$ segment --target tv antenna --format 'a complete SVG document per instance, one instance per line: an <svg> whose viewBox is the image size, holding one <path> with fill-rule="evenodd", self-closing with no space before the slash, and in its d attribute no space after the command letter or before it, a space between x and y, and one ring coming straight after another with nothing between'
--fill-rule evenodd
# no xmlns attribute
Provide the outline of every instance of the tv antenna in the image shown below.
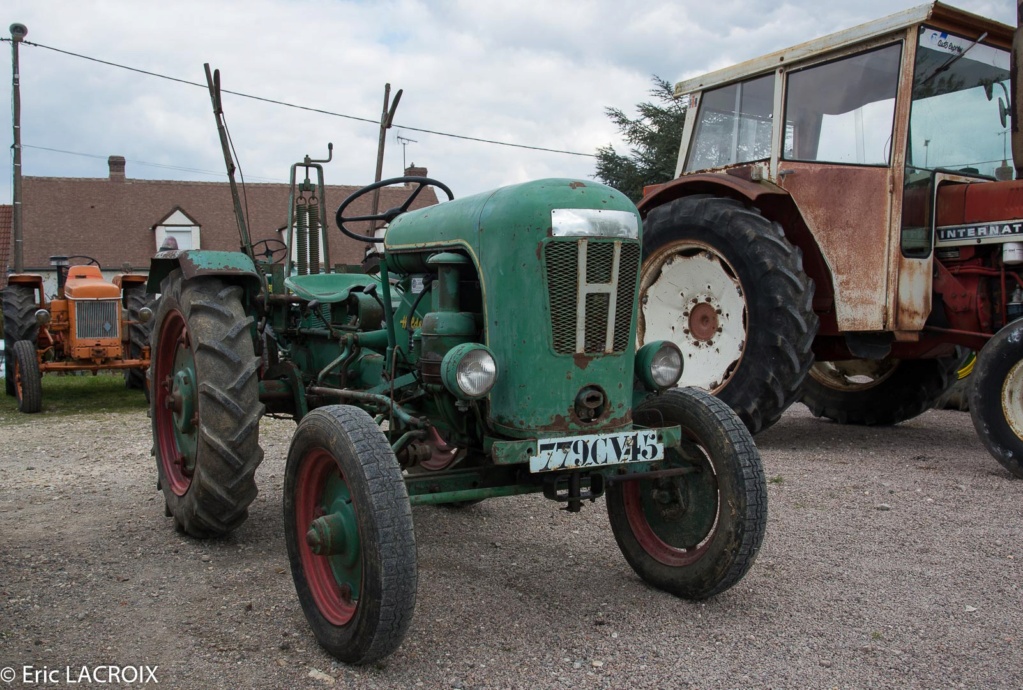
<svg viewBox="0 0 1023 690"><path fill-rule="evenodd" d="M403 171L407 169L406 160L406 150L407 144L412 143L418 143L418 141L407 138L397 134L396 137L397 141L402 145L403 151Z"/></svg>

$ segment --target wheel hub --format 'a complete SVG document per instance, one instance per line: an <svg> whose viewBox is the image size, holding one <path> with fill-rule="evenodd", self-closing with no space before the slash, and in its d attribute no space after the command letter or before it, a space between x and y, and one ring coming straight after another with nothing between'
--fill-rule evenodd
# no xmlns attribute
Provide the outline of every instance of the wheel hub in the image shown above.
<svg viewBox="0 0 1023 690"><path fill-rule="evenodd" d="M186 369L176 372L173 378L170 394L167 399L168 406L173 412L174 423L179 432L190 435L195 429L197 420L195 418L195 395L194 378L191 371Z"/></svg>
<svg viewBox="0 0 1023 690"><path fill-rule="evenodd" d="M351 504L342 502L340 510L320 517L313 520L306 534L306 541L313 553L322 556L342 556L346 565L352 565L357 557L359 543L357 530L355 524L355 515L351 508Z"/></svg>
<svg viewBox="0 0 1023 690"><path fill-rule="evenodd" d="M689 312L689 331L695 339L702 341L710 341L720 330L718 314L721 310L708 301L696 304Z"/></svg>

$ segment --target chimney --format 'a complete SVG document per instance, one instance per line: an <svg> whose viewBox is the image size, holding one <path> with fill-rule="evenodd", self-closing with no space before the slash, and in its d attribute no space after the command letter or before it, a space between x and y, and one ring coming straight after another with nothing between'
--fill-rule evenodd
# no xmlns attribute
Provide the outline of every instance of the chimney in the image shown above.
<svg viewBox="0 0 1023 690"><path fill-rule="evenodd" d="M427 168L423 167L416 167L413 161L413 163L405 169L405 176L414 177L427 177Z"/></svg>
<svg viewBox="0 0 1023 690"><path fill-rule="evenodd" d="M108 158L109 174L110 181L119 182L123 182L125 179L125 169L126 161L124 157L113 155Z"/></svg>

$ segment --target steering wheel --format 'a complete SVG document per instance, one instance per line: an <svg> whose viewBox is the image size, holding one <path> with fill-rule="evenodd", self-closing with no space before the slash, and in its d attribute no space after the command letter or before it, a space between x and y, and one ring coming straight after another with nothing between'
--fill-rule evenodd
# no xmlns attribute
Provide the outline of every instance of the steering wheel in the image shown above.
<svg viewBox="0 0 1023 690"><path fill-rule="evenodd" d="M77 266L80 265L93 265L99 268L102 268L98 260L92 257L83 255L74 255L67 257L69 267L73 265ZM71 262L76 259L85 260L79 263L73 263Z"/></svg>
<svg viewBox="0 0 1023 690"><path fill-rule="evenodd" d="M405 176L388 179L363 187L346 198L337 209L335 220L342 233L355 240L366 242L383 242L384 238L379 238L358 234L348 229L344 223L364 221L382 221L389 223L402 214L408 211L411 205L423 189L428 186L434 186L446 193L448 200L453 200L454 196L450 189L444 184L433 178ZM346 217L343 212L359 198L372 191L400 183L405 184L411 183L417 186L400 206L392 208L378 214Z"/></svg>
<svg viewBox="0 0 1023 690"><path fill-rule="evenodd" d="M278 263L287 254L288 248L285 242L276 238L270 238L258 241L252 245L253 255L258 258L260 254L270 263ZM263 247L262 251L256 251L259 246ZM280 259L276 258L280 254Z"/></svg>

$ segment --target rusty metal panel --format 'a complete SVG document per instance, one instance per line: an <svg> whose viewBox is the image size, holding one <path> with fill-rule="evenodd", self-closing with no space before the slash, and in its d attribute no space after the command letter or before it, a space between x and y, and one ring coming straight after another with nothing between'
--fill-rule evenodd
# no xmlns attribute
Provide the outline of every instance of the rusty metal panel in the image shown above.
<svg viewBox="0 0 1023 690"><path fill-rule="evenodd" d="M840 331L879 331L885 328L888 263L888 245L891 171L887 168L784 161L779 172L781 186L790 193L817 242L834 278L836 318Z"/></svg>
<svg viewBox="0 0 1023 690"><path fill-rule="evenodd" d="M888 303L892 305L885 328L889 330L918 331L923 328L931 311L933 290L932 283L933 252L925 258L909 258L902 254L902 234L905 175L905 161L909 135L909 124L917 43L915 32L910 31L904 43L899 85L895 114L892 151L892 204L888 242L889 260L888 278L889 286Z"/></svg>

